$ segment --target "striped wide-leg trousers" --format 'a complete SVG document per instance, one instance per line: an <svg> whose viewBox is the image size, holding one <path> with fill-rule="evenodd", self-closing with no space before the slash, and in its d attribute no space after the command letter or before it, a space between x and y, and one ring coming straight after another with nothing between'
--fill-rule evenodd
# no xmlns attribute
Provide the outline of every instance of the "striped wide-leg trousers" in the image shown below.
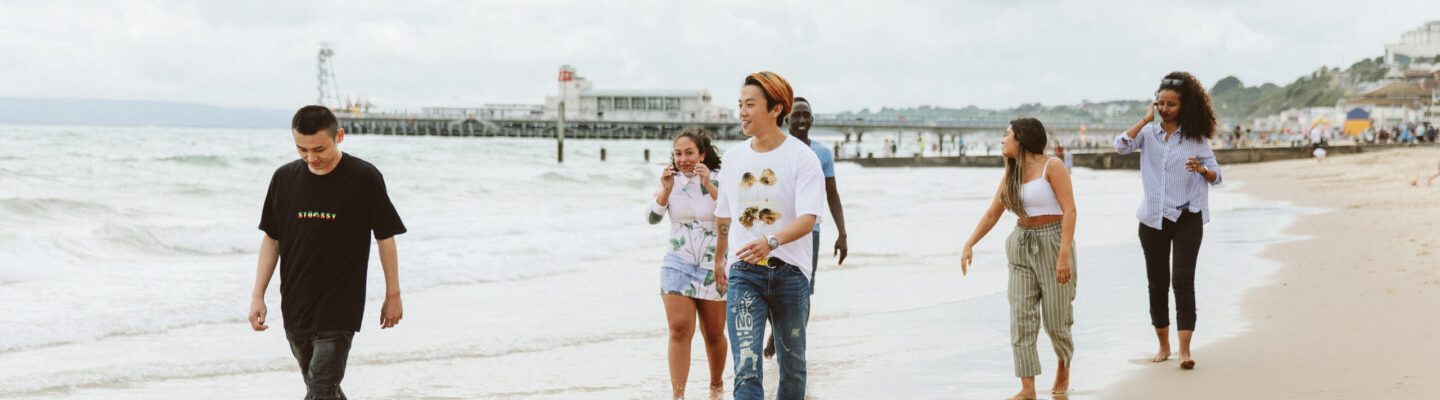
<svg viewBox="0 0 1440 400"><path fill-rule="evenodd" d="M1016 375L1022 378L1040 375L1041 367L1036 345L1037 337L1042 324L1053 345L1057 357L1069 367L1074 350L1071 329L1073 318L1072 302L1075 298L1077 270L1073 245L1070 256L1071 276L1067 283L1061 285L1056 279L1056 267L1061 239L1061 223L1057 222L1037 227L1018 226L1007 240L1006 249L1010 270L1008 292L1011 321L1011 334Z"/></svg>

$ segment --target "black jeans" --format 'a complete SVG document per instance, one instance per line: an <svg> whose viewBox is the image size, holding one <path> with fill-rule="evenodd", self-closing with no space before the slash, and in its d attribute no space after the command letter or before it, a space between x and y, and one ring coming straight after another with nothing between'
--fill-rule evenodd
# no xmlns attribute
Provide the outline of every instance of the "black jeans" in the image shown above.
<svg viewBox="0 0 1440 400"><path fill-rule="evenodd" d="M319 399L347 399L339 386L343 378L354 331L322 331L310 333L294 333L287 331L286 336L293 354L299 364L307 389L306 400Z"/></svg>
<svg viewBox="0 0 1440 400"><path fill-rule="evenodd" d="M1156 230L1140 223L1139 237L1145 257L1149 297L1149 308L1153 325L1156 329L1169 327L1169 290L1172 285L1175 293L1176 316L1179 331L1194 331L1196 319L1194 282L1196 263L1203 236L1203 220L1201 214L1186 211L1174 222L1162 218L1162 229ZM1173 263L1171 260L1173 244Z"/></svg>

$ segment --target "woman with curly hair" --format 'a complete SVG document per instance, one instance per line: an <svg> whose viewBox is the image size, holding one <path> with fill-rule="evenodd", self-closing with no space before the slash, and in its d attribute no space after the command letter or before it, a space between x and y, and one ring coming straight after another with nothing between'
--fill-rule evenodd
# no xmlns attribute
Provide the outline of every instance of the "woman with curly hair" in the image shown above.
<svg viewBox="0 0 1440 400"><path fill-rule="evenodd" d="M1203 235L1203 224L1209 223L1208 186L1221 184L1220 170L1209 141L1214 135L1216 123L1209 96L1196 78L1187 72L1172 72L1162 79L1154 101L1142 120L1114 139L1114 146L1119 155L1141 150L1141 173L1144 197L1137 214L1140 223L1139 237L1145 259L1148 284L1150 317L1159 342L1159 351L1150 361L1159 363L1167 360L1171 355L1169 336L1169 289L1174 288L1178 329L1180 367L1191 370L1195 364L1189 349L1196 321L1194 280L1197 258ZM1160 124L1151 124L1157 112L1161 118Z"/></svg>
<svg viewBox="0 0 1440 400"><path fill-rule="evenodd" d="M684 397L691 361L690 352L697 323L704 340L710 375L710 399L718 399L722 396L724 367L726 363L725 304L726 278L713 269L718 233L714 212L718 195L715 175L720 172L721 158L706 131L699 129L687 129L673 140L672 162L661 173L660 186L647 208L648 222L657 225L667 214L670 218L670 241L660 269L661 294L669 327L668 355L673 396L678 399Z"/></svg>

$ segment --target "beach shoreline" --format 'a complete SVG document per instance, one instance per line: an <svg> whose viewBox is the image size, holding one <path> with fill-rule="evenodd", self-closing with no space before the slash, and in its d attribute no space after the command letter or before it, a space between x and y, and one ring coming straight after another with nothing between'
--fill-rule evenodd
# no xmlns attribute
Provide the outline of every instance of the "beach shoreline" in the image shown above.
<svg viewBox="0 0 1440 400"><path fill-rule="evenodd" d="M1440 186L1426 186L1423 178L1436 172L1440 149L1430 147L1391 150L1315 160L1297 160L1230 166L1225 171L1227 181L1242 182L1241 193L1325 210L1299 219L1284 230L1305 239L1270 245L1260 256L1282 265L1265 284L1247 291L1242 300L1245 321L1252 327L1246 333L1195 348L1196 370L1181 371L1175 358L1153 366L1107 388L1099 398L1170 398L1174 399L1259 398L1353 399L1358 398L1424 398L1434 396L1435 383L1440 382L1440 346L1434 346L1440 323L1424 316L1440 315L1440 269L1431 252L1440 248L1436 224L1440 219ZM1137 351L1154 352L1155 342L1137 343ZM1199 335L1205 335L1202 309ZM1409 186L1418 177L1419 187ZM1227 238L1209 237L1206 242ZM1204 297L1205 287L1196 291Z"/></svg>

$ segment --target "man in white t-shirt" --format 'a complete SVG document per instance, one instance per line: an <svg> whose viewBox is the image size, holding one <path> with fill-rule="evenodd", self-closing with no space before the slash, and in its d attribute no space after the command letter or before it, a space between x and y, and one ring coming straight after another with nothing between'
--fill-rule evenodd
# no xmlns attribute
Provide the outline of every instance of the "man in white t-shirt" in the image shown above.
<svg viewBox="0 0 1440 400"><path fill-rule="evenodd" d="M763 399L761 354L767 320L775 327L780 371L777 399L804 399L806 386L805 345L809 307L812 251L811 231L826 207L824 179L819 160L809 146L778 128L793 106L793 92L789 84L777 74L766 71L749 75L745 80L739 98L739 112L743 132L751 138L724 153L715 213L719 235L715 270L726 272L723 287L727 295L727 329L734 359L735 382L733 395L736 400Z"/></svg>

